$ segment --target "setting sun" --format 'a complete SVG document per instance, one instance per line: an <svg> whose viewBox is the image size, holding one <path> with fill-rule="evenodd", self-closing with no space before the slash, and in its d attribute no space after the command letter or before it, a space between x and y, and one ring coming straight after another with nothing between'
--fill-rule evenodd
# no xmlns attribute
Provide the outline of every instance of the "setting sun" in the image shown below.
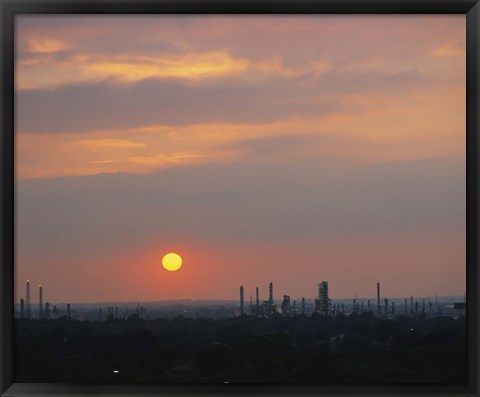
<svg viewBox="0 0 480 397"><path fill-rule="evenodd" d="M169 271L176 271L180 269L182 265L182 259L179 254L173 253L168 253L163 257L162 262L164 268Z"/></svg>

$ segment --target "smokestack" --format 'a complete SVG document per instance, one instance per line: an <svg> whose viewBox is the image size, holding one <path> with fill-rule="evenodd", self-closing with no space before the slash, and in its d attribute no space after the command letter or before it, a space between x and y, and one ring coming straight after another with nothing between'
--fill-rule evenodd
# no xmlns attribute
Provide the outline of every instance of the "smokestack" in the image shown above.
<svg viewBox="0 0 480 397"><path fill-rule="evenodd" d="M22 297L20 300L20 318L24 318L25 314L25 301Z"/></svg>
<svg viewBox="0 0 480 397"><path fill-rule="evenodd" d="M259 287L256 287L256 315L258 316L260 312L259 309Z"/></svg>
<svg viewBox="0 0 480 397"><path fill-rule="evenodd" d="M410 313L413 317L414 313L414 309L413 296L412 295L410 300L411 302Z"/></svg>
<svg viewBox="0 0 480 397"><path fill-rule="evenodd" d="M301 309L301 313L304 315L305 315L305 299L306 298L302 297Z"/></svg>
<svg viewBox="0 0 480 397"><path fill-rule="evenodd" d="M386 297L384 300L385 309L384 307L385 318L388 319L388 300Z"/></svg>
<svg viewBox="0 0 480 397"><path fill-rule="evenodd" d="M70 303L68 303L67 306L67 315L70 320L71 317L71 310Z"/></svg>
<svg viewBox="0 0 480 397"><path fill-rule="evenodd" d="M27 314L27 318L31 319L31 305L30 288L30 284L29 280L27 280L26 285L26 304Z"/></svg>
<svg viewBox="0 0 480 397"><path fill-rule="evenodd" d="M381 312L380 297L380 284L381 283L377 282L377 310L378 318L382 317L381 316Z"/></svg>
<svg viewBox="0 0 480 397"><path fill-rule="evenodd" d="M392 309L392 317L395 317L395 302L392 301L392 305L391 303Z"/></svg>
<svg viewBox="0 0 480 397"><path fill-rule="evenodd" d="M425 314L425 300L423 297L422 309L422 313Z"/></svg>
<svg viewBox="0 0 480 397"><path fill-rule="evenodd" d="M405 316L409 315L408 314L408 301L406 297L405 299Z"/></svg>
<svg viewBox="0 0 480 397"><path fill-rule="evenodd" d="M371 303L369 299L367 302L368 311L370 312L371 310Z"/></svg>
<svg viewBox="0 0 480 397"><path fill-rule="evenodd" d="M42 285L39 285L39 317L42 318L43 316L43 294Z"/></svg>
<svg viewBox="0 0 480 397"><path fill-rule="evenodd" d="M240 310L242 316L244 313L244 287L242 286L240 286Z"/></svg>
<svg viewBox="0 0 480 397"><path fill-rule="evenodd" d="M270 282L269 287L269 302L272 303L273 301L273 284L274 283Z"/></svg>

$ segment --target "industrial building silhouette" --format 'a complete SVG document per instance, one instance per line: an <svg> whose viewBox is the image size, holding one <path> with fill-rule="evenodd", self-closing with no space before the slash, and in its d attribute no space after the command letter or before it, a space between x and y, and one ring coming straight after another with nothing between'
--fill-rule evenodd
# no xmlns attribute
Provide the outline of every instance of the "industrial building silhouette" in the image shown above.
<svg viewBox="0 0 480 397"><path fill-rule="evenodd" d="M377 306L374 312L369 298L364 306L363 302L358 302L357 295L353 300L351 308L347 311L344 302L332 302L329 296L329 282L324 280L318 284L318 294L314 301L314 308L313 313L323 316L346 315L365 313L370 313L378 319L391 319L398 316L395 301L384 298L382 306L381 301L381 291L380 284L378 281L376 286L377 300ZM296 300L285 294L281 303L278 307L273 298L273 283L269 282L269 295L268 300L260 302L259 293L259 287L256 287L256 298L254 304L250 295L250 304L248 313L246 312L244 298L245 290L243 286L240 286L240 315L249 315L259 317L268 318L277 315L288 316L296 316L297 314L306 315L306 301L305 297L301 297L301 308L299 313L297 307ZM418 318L425 318L443 315L440 305L436 301L436 312L433 311L433 303L428 301L428 313L426 309L426 300L422 297L421 310L419 301L414 301L414 297L410 296L410 310L408 310L408 301L405 297L403 315ZM464 297L464 302L455 302L453 305L455 311L461 315L465 314L466 305Z"/></svg>
<svg viewBox="0 0 480 397"><path fill-rule="evenodd" d="M255 288L255 301L250 297L250 303L247 309L245 302L245 288L240 285L240 301L239 314L264 318L268 318L279 315L287 317L301 315L310 315L314 313L323 316L349 315L364 313L369 313L377 319L392 319L400 315L418 318L429 318L443 315L442 308L436 296L435 304L422 298L420 302L412 297L404 299L403 309L398 309L393 299L384 298L382 302L380 283L376 283L376 293L377 297L376 308L372 305L370 299L359 302L356 295L351 304L346 307L345 302L333 302L329 295L329 282L324 280L318 284L318 292L313 300L313 310L307 310L307 301L303 295L298 308L296 299L291 299L290 295L284 294L282 299L275 302L274 297L273 281L268 284L268 299L261 301L259 287ZM20 297L19 317L29 319L45 319L65 316L72 318L71 304L67 303L62 309L53 304L52 310L49 302L44 302L44 290L42 285L38 285L38 310L32 310L32 305L30 285L30 280L26 280L25 299ZM119 306L109 306L107 307L98 307L96 320L103 321L109 318L119 318ZM453 302L452 306L454 314L465 315L466 309L465 296L463 302ZM134 313L141 319L150 320L150 315L145 307L139 303ZM128 316L128 309L123 313Z"/></svg>

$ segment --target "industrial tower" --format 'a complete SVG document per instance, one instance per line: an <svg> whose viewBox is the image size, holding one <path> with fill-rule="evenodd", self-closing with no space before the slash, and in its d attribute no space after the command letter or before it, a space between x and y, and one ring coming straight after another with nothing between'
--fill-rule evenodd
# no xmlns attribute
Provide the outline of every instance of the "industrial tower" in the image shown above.
<svg viewBox="0 0 480 397"><path fill-rule="evenodd" d="M31 319L31 305L30 288L30 284L29 280L27 280L26 285L26 304L27 318Z"/></svg>
<svg viewBox="0 0 480 397"><path fill-rule="evenodd" d="M244 313L244 287L242 286L240 286L240 310L242 316Z"/></svg>
<svg viewBox="0 0 480 397"><path fill-rule="evenodd" d="M290 316L291 312L291 309L290 296L286 295L284 295L284 299L283 299L281 307L282 313L285 316Z"/></svg>
<svg viewBox="0 0 480 397"><path fill-rule="evenodd" d="M377 317L380 318L381 318L381 312L380 295L380 284L381 283L377 282Z"/></svg>
<svg viewBox="0 0 480 397"><path fill-rule="evenodd" d="M39 285L39 318L43 318L43 292L42 285Z"/></svg>
<svg viewBox="0 0 480 397"><path fill-rule="evenodd" d="M319 285L319 304L320 314L324 315L328 315L329 314L330 304L330 300L328 294L328 282L326 281L322 281Z"/></svg>
<svg viewBox="0 0 480 397"><path fill-rule="evenodd" d="M22 297L20 300L20 318L24 318L25 316L25 301Z"/></svg>

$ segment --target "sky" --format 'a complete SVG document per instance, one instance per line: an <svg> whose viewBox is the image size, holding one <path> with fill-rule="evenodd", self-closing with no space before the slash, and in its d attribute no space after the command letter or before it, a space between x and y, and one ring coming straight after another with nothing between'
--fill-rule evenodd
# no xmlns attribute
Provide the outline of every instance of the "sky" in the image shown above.
<svg viewBox="0 0 480 397"><path fill-rule="evenodd" d="M16 268L16 299L24 298L25 280L30 279L35 303L38 283L43 285L44 302L144 301L178 299L238 299L240 285L244 285L247 301L259 285L261 299L267 299L269 281L273 282L276 299L284 295L314 299L320 282L327 279L331 298L373 297L378 280L386 297L464 295L466 274L465 17L461 15L389 16L20 16L16 18ZM183 257L182 269L168 273L161 265L162 256L175 251Z"/></svg>

